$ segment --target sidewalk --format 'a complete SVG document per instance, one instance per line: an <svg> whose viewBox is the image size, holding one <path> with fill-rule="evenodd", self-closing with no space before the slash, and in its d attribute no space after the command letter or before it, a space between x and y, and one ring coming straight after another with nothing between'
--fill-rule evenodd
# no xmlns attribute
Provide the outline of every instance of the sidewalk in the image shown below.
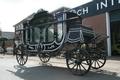
<svg viewBox="0 0 120 80"><path fill-rule="evenodd" d="M111 75L120 76L120 57L119 57L111 56L113 57L108 57L106 63L102 68L97 70L91 69L92 72L102 73L103 74L107 74ZM59 67L63 67L67 68L66 65L66 60L64 59L51 58L49 62L47 63L53 66ZM27 64L33 64L31 63L36 64L33 66L41 65L42 65L42 64L38 56L32 56L34 57L29 56ZM16 57L12 55L1 55L0 53L0 59L11 59L16 60ZM30 62L31 60L32 62L33 63Z"/></svg>

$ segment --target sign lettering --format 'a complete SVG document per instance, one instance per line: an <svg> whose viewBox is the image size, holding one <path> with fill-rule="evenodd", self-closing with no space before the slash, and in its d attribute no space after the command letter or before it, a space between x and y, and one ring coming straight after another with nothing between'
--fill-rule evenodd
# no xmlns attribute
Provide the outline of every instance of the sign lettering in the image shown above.
<svg viewBox="0 0 120 80"><path fill-rule="evenodd" d="M79 15L80 16L84 17L91 16L102 13L108 12L113 10L120 9L120 0L95 0L97 1L93 1L81 6L73 8L73 9L69 11L72 12L73 12Z"/></svg>

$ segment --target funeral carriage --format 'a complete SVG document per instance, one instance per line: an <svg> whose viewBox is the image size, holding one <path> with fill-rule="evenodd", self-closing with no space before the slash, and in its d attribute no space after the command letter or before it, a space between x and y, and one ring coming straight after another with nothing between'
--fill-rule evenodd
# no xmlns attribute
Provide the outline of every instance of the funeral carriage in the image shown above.
<svg viewBox="0 0 120 80"><path fill-rule="evenodd" d="M90 69L91 67L95 69L99 69L99 68L103 67L106 61L106 53L104 49L97 46L104 38L101 37L101 35L96 35L92 28L89 28L82 25L82 18L76 14L75 13L67 12L63 12L59 13L54 16L46 11L43 10L39 11L34 15L32 19L24 21L23 24L24 25L20 28L15 30L15 36L16 34L15 41L15 46L14 53L16 54L16 58L19 65L25 65L28 59L28 55L34 54L38 56L43 63L47 63L50 59L51 57L55 57L61 54L63 54L66 60L66 63L68 68L73 74L82 75L86 74Z"/></svg>

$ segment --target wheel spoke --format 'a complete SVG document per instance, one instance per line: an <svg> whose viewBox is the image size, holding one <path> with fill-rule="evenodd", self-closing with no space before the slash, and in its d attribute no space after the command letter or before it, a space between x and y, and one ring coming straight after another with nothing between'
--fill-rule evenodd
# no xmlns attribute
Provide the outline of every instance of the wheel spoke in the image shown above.
<svg viewBox="0 0 120 80"><path fill-rule="evenodd" d="M100 67L100 65L98 61L96 61L99 67Z"/></svg>
<svg viewBox="0 0 120 80"><path fill-rule="evenodd" d="M74 64L74 62L70 62L72 63L67 63L70 65Z"/></svg>
<svg viewBox="0 0 120 80"><path fill-rule="evenodd" d="M81 65L86 72L86 69L81 63Z"/></svg>
<svg viewBox="0 0 120 80"><path fill-rule="evenodd" d="M17 58L18 58L18 61L21 59L19 55Z"/></svg>
<svg viewBox="0 0 120 80"><path fill-rule="evenodd" d="M90 64L84 63L81 64L88 65Z"/></svg>
<svg viewBox="0 0 120 80"><path fill-rule="evenodd" d="M47 58L44 58L45 61L47 61Z"/></svg>
<svg viewBox="0 0 120 80"><path fill-rule="evenodd" d="M81 72L81 66L79 64L79 69Z"/></svg>
<svg viewBox="0 0 120 80"><path fill-rule="evenodd" d="M91 64L95 63L94 62L94 60L92 60Z"/></svg>
<svg viewBox="0 0 120 80"><path fill-rule="evenodd" d="M78 64L76 64L70 69L74 69L74 67Z"/></svg>
<svg viewBox="0 0 120 80"><path fill-rule="evenodd" d="M22 66L24 63L24 59L22 59L21 62Z"/></svg>
<svg viewBox="0 0 120 80"><path fill-rule="evenodd" d="M95 60L94 66L96 67L96 62Z"/></svg>
<svg viewBox="0 0 120 80"><path fill-rule="evenodd" d="M99 60L98 60L102 65L103 63L103 62Z"/></svg>
<svg viewBox="0 0 120 80"><path fill-rule="evenodd" d="M76 71L78 71L78 66L77 64Z"/></svg>
<svg viewBox="0 0 120 80"><path fill-rule="evenodd" d="M22 59L20 59L20 65L22 63Z"/></svg>

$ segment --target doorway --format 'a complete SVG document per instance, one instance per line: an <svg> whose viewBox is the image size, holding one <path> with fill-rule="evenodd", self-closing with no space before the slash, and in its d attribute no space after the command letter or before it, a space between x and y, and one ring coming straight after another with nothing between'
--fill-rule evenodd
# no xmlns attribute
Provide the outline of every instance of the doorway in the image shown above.
<svg viewBox="0 0 120 80"><path fill-rule="evenodd" d="M114 21L116 22L111 22L111 37L112 51L112 55L120 55L120 21Z"/></svg>
<svg viewBox="0 0 120 80"><path fill-rule="evenodd" d="M111 33L111 39L112 51L112 55L120 55L120 9L110 12L110 24L111 26L110 25Z"/></svg>

